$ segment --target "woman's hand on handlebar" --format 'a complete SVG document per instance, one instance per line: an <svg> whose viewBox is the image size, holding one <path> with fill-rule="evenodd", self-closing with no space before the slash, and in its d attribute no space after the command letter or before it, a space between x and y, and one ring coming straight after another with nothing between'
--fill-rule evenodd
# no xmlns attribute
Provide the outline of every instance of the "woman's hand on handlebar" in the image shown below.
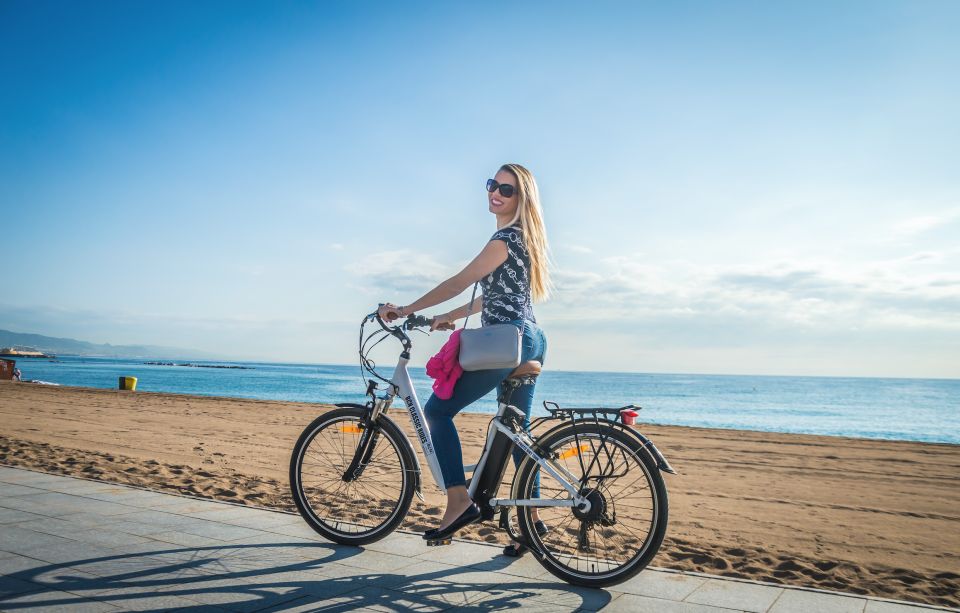
<svg viewBox="0 0 960 613"><path fill-rule="evenodd" d="M386 322L391 322L401 316L400 307L391 303L384 303L378 310L378 314L381 319ZM404 315L408 315L405 312Z"/></svg>
<svg viewBox="0 0 960 613"><path fill-rule="evenodd" d="M431 331L440 330L454 330L456 327L454 320L449 314L442 314L434 317L431 324Z"/></svg>

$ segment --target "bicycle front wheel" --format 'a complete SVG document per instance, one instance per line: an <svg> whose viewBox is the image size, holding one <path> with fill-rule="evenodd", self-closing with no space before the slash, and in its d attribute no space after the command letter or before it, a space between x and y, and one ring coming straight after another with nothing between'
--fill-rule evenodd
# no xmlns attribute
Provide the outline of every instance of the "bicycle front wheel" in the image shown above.
<svg viewBox="0 0 960 613"><path fill-rule="evenodd" d="M365 408L335 409L314 420L304 431L295 445L290 464L291 491L298 510L309 525L322 536L340 544L360 545L376 541L390 534L404 519L414 495L416 463L414 453L408 440L389 418L381 415L375 427L367 429L364 424ZM369 443L359 471L355 459L361 443ZM350 467L351 475L345 476Z"/></svg>
<svg viewBox="0 0 960 613"><path fill-rule="evenodd" d="M594 587L607 586L623 582L640 572L656 554L664 538L668 519L668 505L666 489L660 472L639 440L623 430L602 423L567 425L547 434L539 442L545 458L553 457L555 462L580 481L574 484L592 505L587 512L569 507L539 507L540 518L550 529L543 537L535 531L531 507L518 507L519 528L524 536L541 554L540 563L557 577L572 584ZM536 477L540 476L540 498L562 500L569 499L569 492L527 456L518 471L513 496L521 499L534 498Z"/></svg>

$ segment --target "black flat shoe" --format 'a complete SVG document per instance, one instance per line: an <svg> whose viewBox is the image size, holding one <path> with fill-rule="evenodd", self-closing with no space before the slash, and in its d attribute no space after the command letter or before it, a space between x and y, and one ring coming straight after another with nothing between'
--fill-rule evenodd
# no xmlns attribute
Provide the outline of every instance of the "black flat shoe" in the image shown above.
<svg viewBox="0 0 960 613"><path fill-rule="evenodd" d="M426 540L442 540L447 539L464 527L477 521L481 518L481 512L479 508L475 503L472 503L460 516L444 529L430 530L426 531L422 537Z"/></svg>
<svg viewBox="0 0 960 613"><path fill-rule="evenodd" d="M529 549L528 546L518 542L514 542L504 547L502 554L508 557L520 557L526 553ZM549 531L543 521L537 520L534 525L536 531L539 536L545 536Z"/></svg>

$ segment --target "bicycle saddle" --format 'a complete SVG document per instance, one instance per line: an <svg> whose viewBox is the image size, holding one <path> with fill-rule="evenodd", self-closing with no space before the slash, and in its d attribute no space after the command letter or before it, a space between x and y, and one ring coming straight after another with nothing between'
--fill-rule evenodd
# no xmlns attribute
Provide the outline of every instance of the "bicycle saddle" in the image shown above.
<svg viewBox="0 0 960 613"><path fill-rule="evenodd" d="M540 362L535 360L531 360L529 361L523 362L512 371L508 376L508 378L529 375L536 376L540 374L542 366Z"/></svg>

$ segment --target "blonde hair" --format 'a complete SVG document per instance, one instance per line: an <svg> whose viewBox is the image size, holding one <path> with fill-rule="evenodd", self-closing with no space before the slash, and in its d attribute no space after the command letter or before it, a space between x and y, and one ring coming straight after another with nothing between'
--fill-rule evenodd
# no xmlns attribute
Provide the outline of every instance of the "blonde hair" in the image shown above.
<svg viewBox="0 0 960 613"><path fill-rule="evenodd" d="M550 296L551 285L549 269L550 256L537 183L529 170L521 165L509 163L501 166L500 170L510 171L517 180L518 196L518 205L516 214L508 225L519 225L523 235L525 244L530 257L530 274L531 296L534 301L546 300Z"/></svg>

